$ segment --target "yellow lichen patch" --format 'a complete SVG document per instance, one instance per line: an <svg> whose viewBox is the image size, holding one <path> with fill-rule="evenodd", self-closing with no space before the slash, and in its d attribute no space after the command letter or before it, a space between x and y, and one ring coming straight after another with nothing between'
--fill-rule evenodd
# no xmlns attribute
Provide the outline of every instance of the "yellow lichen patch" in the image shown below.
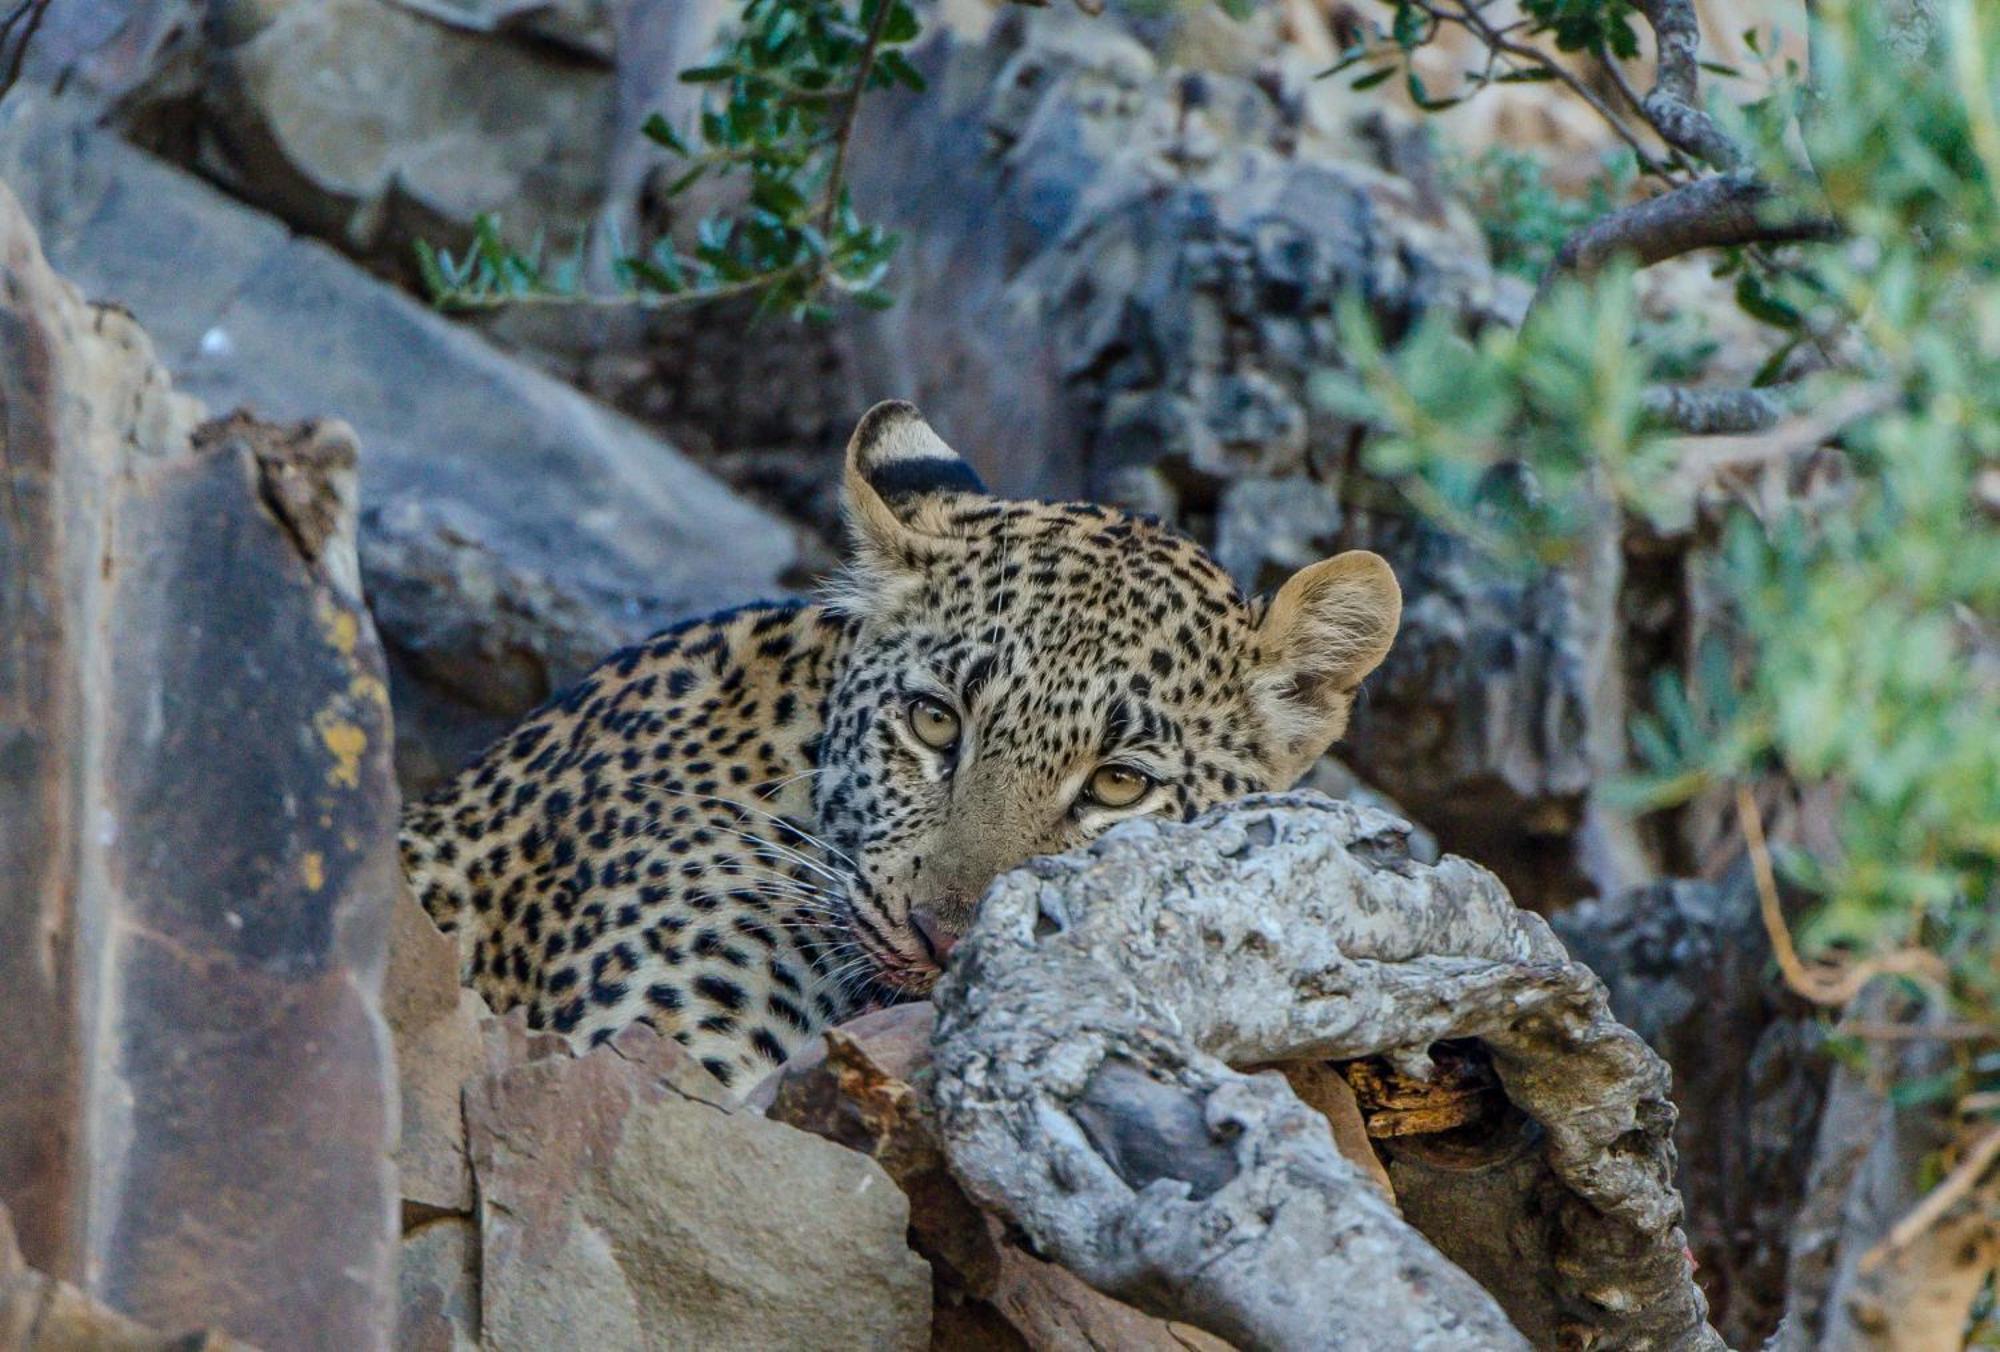
<svg viewBox="0 0 2000 1352"><path fill-rule="evenodd" d="M318 851L309 851L301 857L301 874L306 887L310 891L317 892L324 886L325 880L324 856Z"/></svg>
<svg viewBox="0 0 2000 1352"><path fill-rule="evenodd" d="M380 678L367 674L357 674L351 678L348 694L354 699L374 704L386 709L389 703L388 692L385 684Z"/></svg>
<svg viewBox="0 0 2000 1352"><path fill-rule="evenodd" d="M359 621L354 612L336 606L322 596L319 607L319 617L326 630L329 643L344 656L352 655L359 638Z"/></svg>
<svg viewBox="0 0 2000 1352"><path fill-rule="evenodd" d="M317 720L323 742L335 759L335 764L328 772L328 783L341 787L354 788L359 787L360 759L367 747L367 735L361 727L346 719L323 715Z"/></svg>

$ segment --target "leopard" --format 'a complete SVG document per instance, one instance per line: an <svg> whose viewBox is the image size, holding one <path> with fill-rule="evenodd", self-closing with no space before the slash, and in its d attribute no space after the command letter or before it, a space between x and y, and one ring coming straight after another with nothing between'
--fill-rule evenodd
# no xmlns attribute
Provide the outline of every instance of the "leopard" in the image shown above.
<svg viewBox="0 0 2000 1352"><path fill-rule="evenodd" d="M526 1024L586 1049L640 1023L678 1042L729 1091L740 1095L830 1028L868 1010L925 997L946 970L989 882L1034 857L1073 850L1122 822L1154 813L1183 820L1239 796L1290 788L1343 734L1362 683L1391 649L1403 604L1394 571L1378 554L1352 549L1297 570L1270 594L1251 599L1198 543L1151 516L1094 503L997 497L909 402L889 401L867 411L848 440L839 489L849 544L843 565L812 598L758 602L678 625L612 654L403 813L400 856L414 896L457 947L462 978L501 1012L524 1008Z"/></svg>

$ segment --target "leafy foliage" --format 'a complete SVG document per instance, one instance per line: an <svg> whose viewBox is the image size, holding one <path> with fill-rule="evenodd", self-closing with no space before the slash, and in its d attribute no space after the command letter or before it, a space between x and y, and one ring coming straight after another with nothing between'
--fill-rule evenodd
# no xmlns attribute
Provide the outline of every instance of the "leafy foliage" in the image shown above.
<svg viewBox="0 0 2000 1352"><path fill-rule="evenodd" d="M1918 946L1941 958L1956 1013L1989 1029L1938 1091L1999 1115L2000 953L2000 13L1973 0L1940 0L1951 59L1913 68L1890 62L1875 6L1831 0L1818 13L1812 99L1791 129L1807 149L1811 171L1774 136L1756 136L1768 181L1820 197L1851 234L1801 268L1761 273L1739 288L1776 323L1819 331L1850 324L1868 360L1819 377L1804 406L1846 410L1839 433L1850 474L1842 489L1759 515L1739 506L1720 527L1715 572L1734 608L1733 648L1700 654L1691 679L1664 678L1632 736L1649 772L1640 788L1656 803L1779 773L1832 805L1834 850L1793 852L1783 863L1822 899L1801 933L1809 949L1856 956ZM1661 359L1657 339L1636 322L1630 272L1617 270L1554 291L1521 331L1466 340L1431 322L1390 355L1350 316L1356 371L1322 379L1321 398L1382 425L1369 462L1404 482L1419 506L1477 531L1493 548L1540 566L1564 560L1593 516L1608 510L1679 526L1687 519L1687 446L1646 423L1639 393Z"/></svg>
<svg viewBox="0 0 2000 1352"><path fill-rule="evenodd" d="M868 91L892 88L921 89L924 82L903 51L921 32L911 0L746 0L736 33L708 64L681 72L682 81L711 87L716 93L685 134L656 113L644 125L645 136L679 161L680 171L665 191L669 199L684 194L706 176L742 175L748 183L741 207L698 222L692 250L664 237L640 252L621 252L612 268L620 289L608 295L584 295L581 248L550 263L540 242L518 251L505 242L497 219L482 216L462 257L419 242L418 268L436 304L464 310L527 301L670 305L754 291L764 307L806 317L825 314L827 293L843 293L864 304L888 304L880 285L896 244L893 235L856 217L845 183L846 158L856 109Z"/></svg>
<svg viewBox="0 0 2000 1352"><path fill-rule="evenodd" d="M1639 43L1633 24L1633 7L1629 0L1523 0L1522 9L1537 26L1537 31L1548 31L1561 51L1581 51L1601 56L1608 55L1628 60L1638 55Z"/></svg>
<svg viewBox="0 0 2000 1352"><path fill-rule="evenodd" d="M1604 62L1634 58L1640 52L1632 0L1522 0L1519 20L1509 23L1496 18L1486 0L1377 0L1388 11L1386 23L1371 20L1326 74L1333 75L1361 65L1351 87L1366 90L1401 75L1405 90L1418 108L1435 112L1454 106L1497 84L1560 81L1605 116L1636 155L1639 169L1666 177L1672 175L1672 161L1656 162L1618 115L1569 70L1536 44L1538 39L1548 39L1560 53L1583 53ZM1447 27L1462 28L1487 50L1485 65L1464 72L1458 89L1443 93L1432 92L1416 68L1413 57Z"/></svg>
<svg viewBox="0 0 2000 1352"><path fill-rule="evenodd" d="M1562 243L1578 230L1628 198L1636 175L1636 162L1628 152L1614 153L1580 196L1562 193L1550 182L1544 158L1534 152L1495 145L1476 157L1450 164L1450 179L1475 215L1486 238L1495 268L1535 281L1547 271Z"/></svg>

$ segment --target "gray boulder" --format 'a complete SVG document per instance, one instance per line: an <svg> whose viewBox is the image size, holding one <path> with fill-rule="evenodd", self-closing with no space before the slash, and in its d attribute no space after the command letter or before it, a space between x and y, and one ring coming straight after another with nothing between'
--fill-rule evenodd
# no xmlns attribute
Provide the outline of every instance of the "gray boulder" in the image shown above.
<svg viewBox="0 0 2000 1352"><path fill-rule="evenodd" d="M385 596L383 635L398 683L421 693L398 708L406 788L417 787L549 692L597 652L684 616L774 593L797 554L789 527L742 501L642 428L501 352L325 248L230 200L210 187L22 90L0 113L0 177L16 187L27 216L48 238L52 259L89 295L117 300L147 325L182 387L217 407L249 406L270 417L303 418L337 410L358 432L368 591Z"/></svg>

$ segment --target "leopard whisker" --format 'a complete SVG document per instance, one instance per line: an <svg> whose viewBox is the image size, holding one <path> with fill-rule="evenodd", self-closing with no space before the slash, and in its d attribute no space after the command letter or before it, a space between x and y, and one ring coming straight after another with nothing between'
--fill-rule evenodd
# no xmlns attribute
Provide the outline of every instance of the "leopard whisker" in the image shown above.
<svg viewBox="0 0 2000 1352"><path fill-rule="evenodd" d="M844 886L851 880L834 869L799 852L740 828L712 825L709 829L733 836L756 849L766 850L776 857L788 860L834 883Z"/></svg>
<svg viewBox="0 0 2000 1352"><path fill-rule="evenodd" d="M798 837L803 842L832 855L849 867L859 871L859 864L847 853L823 838L799 825L790 819L766 809L721 796L712 794L705 797L709 800L759 816L776 823L783 829Z"/></svg>

